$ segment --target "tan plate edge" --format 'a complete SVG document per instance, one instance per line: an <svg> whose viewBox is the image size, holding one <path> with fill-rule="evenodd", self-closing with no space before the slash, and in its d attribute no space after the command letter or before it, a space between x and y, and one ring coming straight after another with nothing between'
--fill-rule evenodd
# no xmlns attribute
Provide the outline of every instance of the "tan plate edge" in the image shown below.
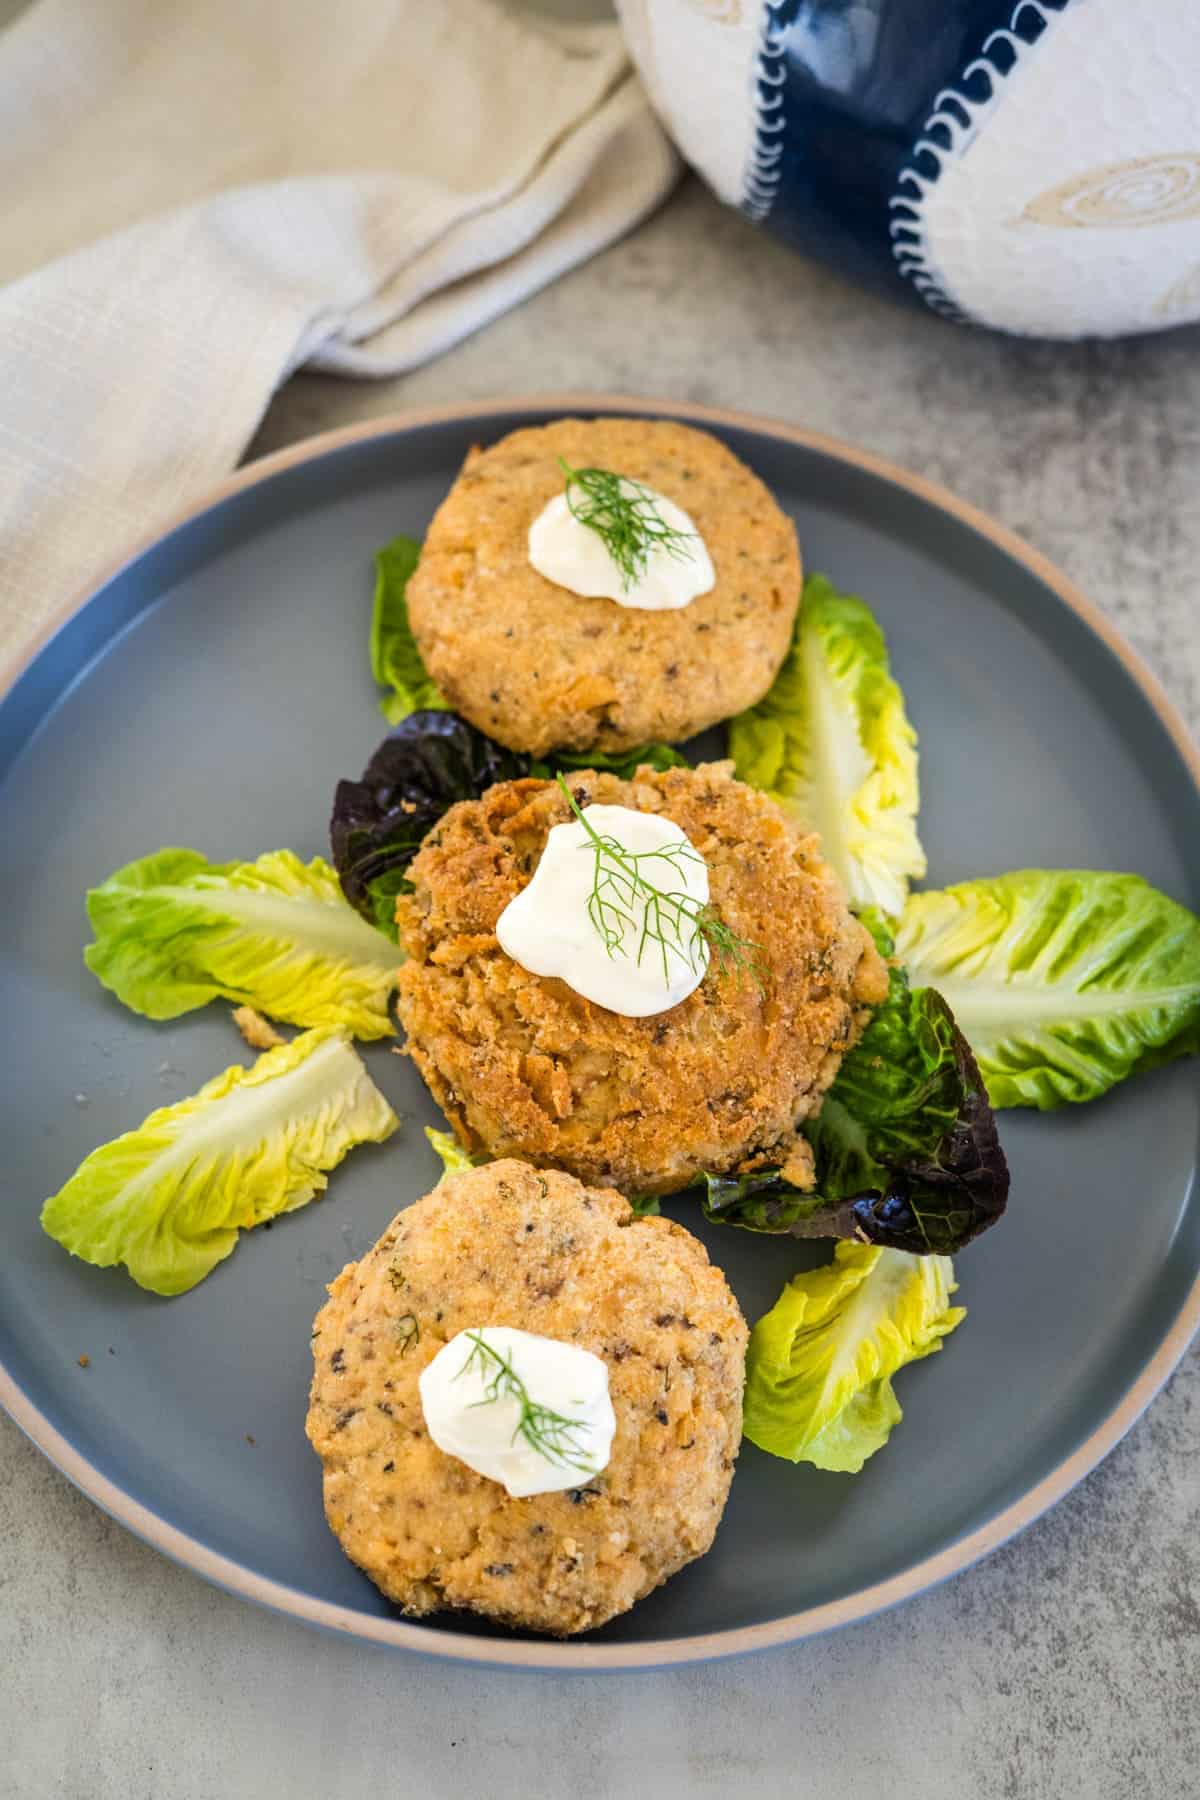
<svg viewBox="0 0 1200 1800"><path fill-rule="evenodd" d="M366 1615L321 1601L256 1574L169 1525L101 1475L47 1420L0 1367L0 1405L63 1473L111 1516L167 1556L234 1594L332 1631L451 1660L539 1670L634 1670L706 1660L782 1645L869 1617L960 1572L1035 1521L1093 1469L1129 1429L1175 1368L1200 1325L1200 1274L1161 1346L1118 1405L1082 1445L1035 1487L975 1532L890 1580L846 1598L755 1626L717 1633L627 1645L480 1637ZM122 569L169 533L220 502L292 467L352 444L441 424L534 410L662 416L758 432L878 475L956 518L1030 570L1107 645L1151 704L1200 790L1200 751L1158 680L1102 612L1040 552L950 491L877 455L769 418L668 400L593 393L567 393L487 399L393 415L311 438L242 469L129 548L56 615L0 674L1 700L54 634Z"/></svg>

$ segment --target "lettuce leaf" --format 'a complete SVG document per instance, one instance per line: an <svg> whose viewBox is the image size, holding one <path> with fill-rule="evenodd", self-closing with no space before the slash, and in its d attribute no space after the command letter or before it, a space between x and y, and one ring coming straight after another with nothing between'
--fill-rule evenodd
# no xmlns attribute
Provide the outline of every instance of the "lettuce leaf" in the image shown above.
<svg viewBox="0 0 1200 1800"><path fill-rule="evenodd" d="M449 1176L480 1166L490 1160L485 1156L473 1155L464 1149L450 1131L441 1131L426 1126L425 1135L431 1147L442 1163L442 1173L438 1185Z"/></svg>
<svg viewBox="0 0 1200 1800"><path fill-rule="evenodd" d="M902 1366L941 1349L941 1340L965 1317L965 1309L948 1305L956 1286L949 1257L917 1255L845 1241L837 1245L832 1265L793 1277L774 1307L755 1324L749 1342L744 1412L744 1435L769 1453L829 1471L856 1473L885 1442L902 1415L890 1379Z"/></svg>
<svg viewBox="0 0 1200 1800"><path fill-rule="evenodd" d="M915 978L935 982L972 1045L994 1106L1050 1108L1096 1098L1134 1071L1200 1051L1200 919L1135 875L1090 871L1025 870L911 896L899 924L896 948Z"/></svg>
<svg viewBox="0 0 1200 1800"><path fill-rule="evenodd" d="M330 826L331 853L346 900L363 916L395 938L395 895L408 890L407 869L425 836L454 802L478 797L489 785L526 773L527 760L505 749L452 712L420 710L411 713L377 748L359 781L342 780L337 783Z"/></svg>
<svg viewBox="0 0 1200 1800"><path fill-rule="evenodd" d="M380 700L380 711L393 726L400 723L415 710L444 708L447 704L426 671L409 623L406 596L407 584L419 561L421 544L402 534L381 548L375 555L376 578L370 640L371 669L377 682L392 691Z"/></svg>
<svg viewBox="0 0 1200 1800"><path fill-rule="evenodd" d="M155 1019L169 1019L222 997L300 1026L339 1026L364 1040L392 1034L388 1003L400 958L383 935L367 926L345 902L334 870L320 857L305 865L289 850L267 853L253 862L216 864L187 848L167 848L123 866L87 896L87 910L96 940L85 949L86 964L104 985L133 1010Z"/></svg>
<svg viewBox="0 0 1200 1800"><path fill-rule="evenodd" d="M819 1113L802 1127L814 1151L816 1180L812 1192L795 1188L771 1167L742 1176L708 1176L704 1212L710 1221L762 1232L807 1237L849 1238L921 1254L954 1252L1000 1218L1008 1199L1009 1173L981 1077L969 1047L942 995L931 988L911 988L903 968L890 966L889 995L844 1061ZM885 956L893 947L880 918L864 915Z"/></svg>
<svg viewBox="0 0 1200 1800"><path fill-rule="evenodd" d="M531 761L526 773L545 779L552 778L559 772L585 771L610 772L624 780L631 780L640 766L647 766L660 772L671 767L688 767L688 759L671 745L655 742L620 751L602 751L595 749L580 752L554 751L548 760L542 759Z"/></svg>
<svg viewBox="0 0 1200 1800"><path fill-rule="evenodd" d="M927 862L917 835L918 783L916 735L907 718L901 690L891 676L885 637L862 600L838 593L824 576L813 575L805 583L793 644L775 683L760 703L730 722L729 744L739 778L769 792L821 836L825 858L840 876L853 907L875 906L892 915L902 910L909 879L923 876Z"/></svg>
<svg viewBox="0 0 1200 1800"><path fill-rule="evenodd" d="M686 759L666 744L651 744L615 753L562 753L547 762L507 750L453 712L420 710L411 714L379 745L359 781L342 780L337 784L330 826L331 852L346 899L362 916L396 940L395 898L409 889L407 869L425 836L454 802L476 798L495 782L530 776L549 779L556 770L605 769L628 779L643 762L656 769L686 764Z"/></svg>
<svg viewBox="0 0 1200 1800"><path fill-rule="evenodd" d="M200 1282L236 1245L239 1232L305 1204L326 1186L328 1174L356 1144L385 1140L400 1123L342 1032L323 1029L310 1031L260 1057L249 1070L237 1064L208 1082L195 1096L152 1113L141 1126L94 1151L59 1192L45 1203L40 1220L46 1232L75 1256L103 1268L122 1262L139 1286L164 1296L180 1294Z"/></svg>

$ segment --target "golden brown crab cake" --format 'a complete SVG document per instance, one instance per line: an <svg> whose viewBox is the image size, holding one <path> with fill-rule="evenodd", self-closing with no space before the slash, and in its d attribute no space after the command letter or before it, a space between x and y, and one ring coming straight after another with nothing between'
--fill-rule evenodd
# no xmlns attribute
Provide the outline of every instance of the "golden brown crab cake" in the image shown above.
<svg viewBox="0 0 1200 1800"><path fill-rule="evenodd" d="M454 805L428 836L409 870L414 890L396 903L400 937L407 959L398 977L398 1006L410 1053L466 1149L567 1169L584 1181L616 1187L627 1194L672 1192L711 1172L780 1162L801 1185L811 1164L797 1125L812 1114L887 986L886 970L867 931L850 915L838 880L821 859L819 841L786 816L773 800L733 778L728 763L656 772L643 768L632 782L587 771L570 777L579 804L616 804L663 815L680 827L707 862L712 905L725 923L756 946L757 976L710 967L698 990L667 1012L628 1018L583 998L561 979L531 974L502 950L495 934L500 913L530 879L551 828L572 816L557 785L531 779L497 784L479 799Z"/></svg>
<svg viewBox="0 0 1200 1800"><path fill-rule="evenodd" d="M371 1251L339 1275L315 1323L308 1435L323 1463L326 1518L347 1553L389 1597L411 1614L463 1606L516 1626L564 1635L595 1627L629 1607L710 1547L727 1498L739 1442L747 1328L724 1278L692 1234L663 1218L637 1218L615 1191L588 1189L568 1175L503 1160L450 1178L395 1219ZM569 1342L605 1360L616 1424L610 1463L578 1488L519 1498L435 1446L424 1423L417 1376L458 1331L503 1324Z"/></svg>
<svg viewBox="0 0 1200 1800"><path fill-rule="evenodd" d="M408 616L426 666L447 700L477 727L512 748L540 754L552 748L616 750L655 740L680 741L759 701L771 684L788 650L800 597L801 568L795 530L758 477L713 436L688 426L643 418L566 419L513 433L486 449L474 449L432 522L407 592ZM717 578L712 589L678 610L643 612L605 598L583 597L542 577L529 562L528 529L552 497L564 490L560 456L575 467L600 467L642 483L684 508L707 547Z"/></svg>

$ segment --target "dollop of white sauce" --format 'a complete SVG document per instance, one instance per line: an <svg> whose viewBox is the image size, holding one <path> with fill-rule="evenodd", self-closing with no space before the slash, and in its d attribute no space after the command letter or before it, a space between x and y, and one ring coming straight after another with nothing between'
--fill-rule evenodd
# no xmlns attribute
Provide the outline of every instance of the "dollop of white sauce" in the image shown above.
<svg viewBox="0 0 1200 1800"><path fill-rule="evenodd" d="M514 1328L485 1325L460 1331L441 1348L417 1379L428 1434L437 1447L519 1498L579 1487L607 1467L616 1428L607 1365L601 1358L571 1343ZM535 1411L522 1431L522 1398L506 1379L503 1363L514 1373ZM547 1412L571 1424L568 1431L547 1416Z"/></svg>
<svg viewBox="0 0 1200 1800"><path fill-rule="evenodd" d="M580 821L553 826L531 881L502 911L495 930L502 949L530 973L561 978L579 995L625 1017L646 1017L674 1008L701 984L709 964L708 945L701 939L693 944L690 926L663 908L664 944L652 938L642 943L649 897L622 879L617 866L605 857L597 870L595 846ZM669 819L621 806L593 805L583 809L585 819L598 836L615 840L624 851L640 855L637 872L662 893L683 896L687 908L694 912L709 901L708 866L682 830ZM610 953L589 909L599 875L607 883L598 890L608 905L605 916L621 943ZM660 853L668 847L686 851L668 859Z"/></svg>
<svg viewBox="0 0 1200 1800"><path fill-rule="evenodd" d="M565 491L551 499L529 528L528 559L542 577L582 597L606 597L628 608L647 610L680 609L712 589L716 578L710 555L690 516L668 498L643 487L665 524L685 535L668 545L654 544L648 551L644 573L627 589L621 570L601 535L573 515ZM622 488L635 496L639 485L623 481Z"/></svg>

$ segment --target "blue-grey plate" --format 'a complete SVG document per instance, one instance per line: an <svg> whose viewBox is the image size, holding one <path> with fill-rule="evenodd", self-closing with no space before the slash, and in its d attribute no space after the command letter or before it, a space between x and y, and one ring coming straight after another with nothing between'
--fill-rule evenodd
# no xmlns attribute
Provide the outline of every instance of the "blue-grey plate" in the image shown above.
<svg viewBox="0 0 1200 1800"><path fill-rule="evenodd" d="M470 446L570 409L680 416L715 431L765 479L797 520L806 566L869 598L882 620L922 743L922 830L934 883L1034 864L1134 869L1187 905L1200 908L1200 764L1156 684L1091 606L1028 547L941 491L874 458L770 423L673 405L575 395L404 418L323 438L253 466L130 558L47 639L0 702L0 1004L10 1040L0 1098L6 1169L0 1218L0 1398L33 1439L92 1497L149 1542L232 1590L342 1632L451 1657L547 1668L631 1668L774 1644L863 1616L965 1566L1050 1506L1116 1442L1173 1367L1200 1315L1200 1203L1195 1195L1200 1102L1194 1062L1134 1079L1104 1102L1054 1115L1001 1117L1014 1180L1008 1216L958 1259L968 1320L943 1351L898 1377L905 1418L888 1447L855 1479L790 1466L746 1447L714 1551L641 1605L584 1641L560 1644L493 1630L467 1618L406 1622L344 1557L323 1521L319 1467L304 1437L310 1326L327 1282L437 1175L420 1128L438 1116L406 1059L368 1048L371 1071L405 1119L399 1139L352 1155L319 1202L253 1235L195 1291L167 1302L72 1259L40 1232L39 1207L90 1150L247 1054L222 1004L159 1027L124 1011L84 970L84 891L121 863L165 844L189 844L222 861L286 845L306 857L322 851L335 779L358 775L383 728L366 659L373 548L400 530L419 535ZM683 1202L673 1212L702 1234L753 1319L812 1250L703 1226Z"/></svg>

